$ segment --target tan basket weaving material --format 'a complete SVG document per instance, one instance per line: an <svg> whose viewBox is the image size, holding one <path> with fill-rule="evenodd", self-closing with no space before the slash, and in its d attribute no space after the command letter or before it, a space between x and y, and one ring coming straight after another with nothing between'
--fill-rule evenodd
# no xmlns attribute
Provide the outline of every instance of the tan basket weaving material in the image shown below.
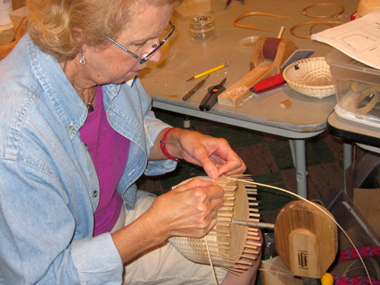
<svg viewBox="0 0 380 285"><path fill-rule="evenodd" d="M326 62L324 57L316 57L314 58L310 58L297 61L287 66L283 72L283 76L290 88L302 94L313 97L317 98L321 98L333 95L335 91L331 74L329 66Z"/></svg>
<svg viewBox="0 0 380 285"><path fill-rule="evenodd" d="M218 210L216 226L210 231L208 235L201 239L181 237L173 237L168 240L180 253L193 262L205 264L210 264L205 238L208 246L212 264L239 273L246 269L255 260L261 252L261 246L259 232L257 228L232 224L232 220L247 221L258 221L258 210L251 207L257 205L257 203L248 202L256 199L252 196L257 194L256 186L246 185L242 182L233 181L227 178L219 178L213 182L224 187L224 206ZM248 198L247 192L251 196Z"/></svg>

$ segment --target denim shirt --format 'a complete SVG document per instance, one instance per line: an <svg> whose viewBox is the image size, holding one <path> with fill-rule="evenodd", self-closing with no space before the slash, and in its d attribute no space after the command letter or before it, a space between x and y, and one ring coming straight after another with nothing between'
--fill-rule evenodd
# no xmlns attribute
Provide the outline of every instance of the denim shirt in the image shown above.
<svg viewBox="0 0 380 285"><path fill-rule="evenodd" d="M27 33L12 52L0 64L0 233L0 284L121 284L123 265L109 232L92 238L93 228L93 214L99 202L99 184L95 169L87 149L80 139L79 132L87 117L87 108L67 79L59 63L51 56L44 53L34 45ZM147 161L151 149L160 131L168 126L155 118L151 108L151 100L138 79L131 88L128 84L108 85L102 86L104 105L110 125L118 132L130 140L130 151L127 166L117 188L129 209L134 207L136 192L135 182L144 172L148 175L156 175L172 171L177 164L172 160Z"/></svg>

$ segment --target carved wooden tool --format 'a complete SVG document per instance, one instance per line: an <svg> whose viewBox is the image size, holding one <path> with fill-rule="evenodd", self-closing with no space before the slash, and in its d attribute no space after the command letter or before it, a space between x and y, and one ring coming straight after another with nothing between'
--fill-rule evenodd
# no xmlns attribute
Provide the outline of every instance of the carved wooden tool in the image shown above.
<svg viewBox="0 0 380 285"><path fill-rule="evenodd" d="M337 227L334 222L333 217L326 209L319 205L318 208L304 201L293 201L285 206L280 212L276 220L274 229L276 249L282 260L289 268L293 275L317 279L322 277L334 260L338 249L338 242Z"/></svg>
<svg viewBox="0 0 380 285"><path fill-rule="evenodd" d="M297 48L295 44L289 39L267 38L269 37L263 36L257 40L251 59L250 64L252 70L218 96L218 103L222 105L234 107L238 106L242 102L252 94L252 93L249 89L258 82L270 76L275 75L281 72L281 65Z"/></svg>

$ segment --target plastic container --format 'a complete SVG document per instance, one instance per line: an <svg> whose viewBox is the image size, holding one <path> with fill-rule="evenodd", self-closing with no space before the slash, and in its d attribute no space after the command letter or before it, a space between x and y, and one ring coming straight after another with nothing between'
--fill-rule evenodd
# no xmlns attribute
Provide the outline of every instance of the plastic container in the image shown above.
<svg viewBox="0 0 380 285"><path fill-rule="evenodd" d="M13 11L12 1L10 0L0 0L0 26L9 25L11 22L9 15L10 12Z"/></svg>
<svg viewBox="0 0 380 285"><path fill-rule="evenodd" d="M250 49L248 50L253 51L254 48L258 39L259 39L259 36L249 36L244 38L239 41L239 47L242 49Z"/></svg>
<svg viewBox="0 0 380 285"><path fill-rule="evenodd" d="M201 14L203 15L194 16L190 21L189 26L191 35L194 40L207 40L213 38L215 31L214 20L214 16L210 14Z"/></svg>
<svg viewBox="0 0 380 285"><path fill-rule="evenodd" d="M340 117L363 124L375 127L380 128L380 70L369 67L353 59L337 50L335 50L327 55L326 60L330 67L330 71L332 76L337 100L337 104L335 107L335 111Z"/></svg>

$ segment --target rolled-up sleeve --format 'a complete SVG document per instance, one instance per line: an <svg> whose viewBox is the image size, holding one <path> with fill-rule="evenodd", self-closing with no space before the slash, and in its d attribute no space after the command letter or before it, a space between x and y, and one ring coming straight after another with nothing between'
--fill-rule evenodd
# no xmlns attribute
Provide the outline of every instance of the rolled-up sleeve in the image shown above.
<svg viewBox="0 0 380 285"><path fill-rule="evenodd" d="M106 233L93 238L85 238L73 241L72 246L72 258L76 268L77 268L79 280L85 284L121 284L122 272L123 268L121 259L113 241L110 233Z"/></svg>
<svg viewBox="0 0 380 285"><path fill-rule="evenodd" d="M173 171L176 167L178 163L173 160L169 159L163 160L149 160L147 167L145 171L145 175L158 175ZM171 126L156 120L152 120L150 121L146 121L145 130L147 134L147 138L149 138L149 149L151 149L159 133L164 129Z"/></svg>

